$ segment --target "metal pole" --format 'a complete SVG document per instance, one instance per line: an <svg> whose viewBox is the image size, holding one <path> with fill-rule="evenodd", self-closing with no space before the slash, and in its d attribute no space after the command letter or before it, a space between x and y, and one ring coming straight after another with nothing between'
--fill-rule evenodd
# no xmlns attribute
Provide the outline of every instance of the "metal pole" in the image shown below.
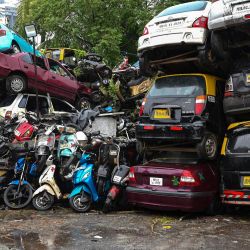
<svg viewBox="0 0 250 250"><path fill-rule="evenodd" d="M37 71L36 56L35 41L35 37L33 37L33 46L34 62L35 78L35 85L36 87L37 85ZM40 120L39 113L39 104L38 95L38 91L37 86L36 89L36 110L38 121Z"/></svg>

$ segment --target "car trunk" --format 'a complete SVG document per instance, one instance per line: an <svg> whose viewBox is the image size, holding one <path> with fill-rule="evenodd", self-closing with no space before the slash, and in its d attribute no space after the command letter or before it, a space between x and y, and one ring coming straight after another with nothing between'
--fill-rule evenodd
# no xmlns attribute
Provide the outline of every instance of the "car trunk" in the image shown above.
<svg viewBox="0 0 250 250"><path fill-rule="evenodd" d="M145 104L144 111L142 119L144 122L149 121L154 124L169 123L180 123L191 122L194 117L196 112L196 108L197 98L204 98L205 92L205 79L201 76L176 76L166 77L158 79L154 85L151 89L147 97L147 100Z"/></svg>
<svg viewBox="0 0 250 250"><path fill-rule="evenodd" d="M229 141L227 147L227 151L226 156L223 157L221 167L224 184L224 189L235 189L250 188L250 129L240 129L239 132L235 133L229 137Z"/></svg>

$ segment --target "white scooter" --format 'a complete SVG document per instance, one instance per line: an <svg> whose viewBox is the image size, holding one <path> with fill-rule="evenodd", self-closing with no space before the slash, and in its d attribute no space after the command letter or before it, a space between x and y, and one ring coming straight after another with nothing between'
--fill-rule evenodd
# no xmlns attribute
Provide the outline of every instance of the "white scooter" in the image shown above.
<svg viewBox="0 0 250 250"><path fill-rule="evenodd" d="M47 167L42 174L39 179L40 187L34 192L32 201L33 205L37 210L44 211L50 209L53 205L55 201L55 197L58 200L62 199L67 198L67 191L66 193L62 191L65 187L67 182L73 184L71 180L73 175L74 170L77 168L79 161L77 154L71 156L68 161L65 165L65 174L62 176L60 176L58 167L53 164L53 156L50 156L47 162ZM82 132L77 132L76 134L77 140L80 145L87 143L87 136ZM70 193L73 190L69 190Z"/></svg>

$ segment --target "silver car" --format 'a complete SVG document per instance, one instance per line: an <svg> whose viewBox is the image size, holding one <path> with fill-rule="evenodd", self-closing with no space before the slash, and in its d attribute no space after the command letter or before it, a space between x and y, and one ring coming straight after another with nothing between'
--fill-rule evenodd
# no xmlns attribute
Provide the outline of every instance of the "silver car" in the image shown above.
<svg viewBox="0 0 250 250"><path fill-rule="evenodd" d="M209 16L208 26L210 30L216 30L223 29L246 23L250 23L250 1L248 0L218 0L220 1L215 1L212 5L211 10Z"/></svg>

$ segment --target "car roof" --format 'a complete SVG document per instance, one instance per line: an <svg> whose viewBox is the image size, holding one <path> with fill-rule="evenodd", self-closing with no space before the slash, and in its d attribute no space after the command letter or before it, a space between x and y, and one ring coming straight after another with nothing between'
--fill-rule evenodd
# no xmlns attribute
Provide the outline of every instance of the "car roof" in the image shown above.
<svg viewBox="0 0 250 250"><path fill-rule="evenodd" d="M192 76L190 75L195 76L202 76L206 78L214 78L220 80L225 80L221 78L210 74L194 73L186 73L184 74L177 74L165 75L157 77L157 79L166 78L166 77L181 76Z"/></svg>

